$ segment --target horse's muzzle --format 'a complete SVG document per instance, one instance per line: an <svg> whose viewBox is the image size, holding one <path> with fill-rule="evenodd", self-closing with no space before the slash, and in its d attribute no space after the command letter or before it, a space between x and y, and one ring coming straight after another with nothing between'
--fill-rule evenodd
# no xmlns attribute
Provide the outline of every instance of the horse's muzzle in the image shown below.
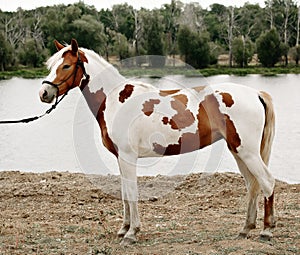
<svg viewBox="0 0 300 255"><path fill-rule="evenodd" d="M44 84L40 90L39 92L39 96L41 101L47 103L52 103L55 98L56 98L58 90L56 87L46 84Z"/></svg>

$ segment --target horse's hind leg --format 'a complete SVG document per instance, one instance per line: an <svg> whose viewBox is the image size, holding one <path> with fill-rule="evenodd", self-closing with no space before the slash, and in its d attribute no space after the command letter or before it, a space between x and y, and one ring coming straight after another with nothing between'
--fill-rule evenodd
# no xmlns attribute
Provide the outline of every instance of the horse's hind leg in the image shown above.
<svg viewBox="0 0 300 255"><path fill-rule="evenodd" d="M248 153L242 153L238 155L243 161L251 173L257 181L261 190L262 190L265 197L265 208L264 225L264 229L261 233L261 237L265 239L270 239L272 236L270 229L275 226L274 215L274 205L273 201L274 197L274 191L275 181L271 174L270 174L266 165L261 158L259 154L256 155Z"/></svg>
<svg viewBox="0 0 300 255"><path fill-rule="evenodd" d="M244 176L248 193L248 198L247 213L246 220L245 224L243 228L240 232L238 237L241 238L247 238L248 235L251 230L256 228L257 208L257 199L260 191L258 182L248 169L244 162L235 154L234 155L237 163L241 173Z"/></svg>
<svg viewBox="0 0 300 255"><path fill-rule="evenodd" d="M261 238L269 240L272 236L270 229L275 227L276 225L275 219L274 216L274 191L271 196L268 198L265 197L264 200L264 230L260 233L261 237Z"/></svg>

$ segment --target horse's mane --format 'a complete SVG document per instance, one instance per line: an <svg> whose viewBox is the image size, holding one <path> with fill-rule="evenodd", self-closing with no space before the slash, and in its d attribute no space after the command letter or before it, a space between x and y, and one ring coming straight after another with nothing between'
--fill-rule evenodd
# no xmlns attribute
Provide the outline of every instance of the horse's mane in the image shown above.
<svg viewBox="0 0 300 255"><path fill-rule="evenodd" d="M92 50L87 49L83 48L78 48L83 52L84 52L90 64L91 63L95 62L105 67L112 66L107 62L98 54ZM71 50L71 46L69 45L65 45L67 46L57 52L48 59L46 63L48 69L51 70L57 63L62 58L63 54L69 50Z"/></svg>
<svg viewBox="0 0 300 255"><path fill-rule="evenodd" d="M89 86L93 91L97 91L101 85L105 82L106 85L111 87L111 88L119 84L125 80L125 77L122 76L117 69L98 54L92 50L84 48L79 48L79 50L83 52L89 62L84 64L86 73L90 76L90 81ZM56 70L58 66L61 62L64 53L70 50L72 46L68 45L63 48L48 59L46 63L48 68L50 72L48 79L54 79L56 75Z"/></svg>

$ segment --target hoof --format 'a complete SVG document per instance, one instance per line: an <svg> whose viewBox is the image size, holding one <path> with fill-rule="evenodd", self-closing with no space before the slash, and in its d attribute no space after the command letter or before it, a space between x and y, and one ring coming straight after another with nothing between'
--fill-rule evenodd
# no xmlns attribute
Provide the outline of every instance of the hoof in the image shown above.
<svg viewBox="0 0 300 255"><path fill-rule="evenodd" d="M240 232L237 236L236 238L237 240L242 239L247 239L248 237L248 233L244 232Z"/></svg>
<svg viewBox="0 0 300 255"><path fill-rule="evenodd" d="M117 235L119 238L123 238L126 234L128 231L130 227L129 225L125 225L127 226L123 226L118 232Z"/></svg>
<svg viewBox="0 0 300 255"><path fill-rule="evenodd" d="M264 241L270 241L273 236L273 235L270 231L266 229L267 230L263 230L260 234L260 239Z"/></svg>
<svg viewBox="0 0 300 255"><path fill-rule="evenodd" d="M238 237L237 235L237 239L247 239L249 236L250 231L256 228L255 224L249 224L240 231Z"/></svg>
<svg viewBox="0 0 300 255"><path fill-rule="evenodd" d="M132 238L126 237L122 240L121 245L124 246L129 246L135 244L137 242L136 238Z"/></svg>

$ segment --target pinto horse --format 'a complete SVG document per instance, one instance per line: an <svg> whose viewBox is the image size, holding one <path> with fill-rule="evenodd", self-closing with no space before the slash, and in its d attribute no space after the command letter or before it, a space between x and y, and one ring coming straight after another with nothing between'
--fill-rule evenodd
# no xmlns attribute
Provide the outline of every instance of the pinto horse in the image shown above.
<svg viewBox="0 0 300 255"><path fill-rule="evenodd" d="M245 180L249 199L245 224L238 237L247 237L248 233L256 227L257 207L257 198L261 190L264 196L264 229L261 233L261 237L272 238L271 228L275 226L273 201L275 181L268 169L268 165L275 128L274 111L271 97L265 92L258 91L241 85L229 84L222 84L210 86L168 90L161 90L151 85L137 82L128 82L114 67L93 51L78 47L77 41L72 38L71 45L65 46L55 41L57 52L47 62L50 71L49 75L43 83L39 93L41 101L49 103L76 87L80 88L89 107L99 125L104 146L115 155L120 169L124 210L124 217L122 226L118 233L124 245L136 242L136 235L140 228L136 167L137 159L144 157L157 157L187 153L207 146L221 139L225 139L229 150L234 157Z"/></svg>

